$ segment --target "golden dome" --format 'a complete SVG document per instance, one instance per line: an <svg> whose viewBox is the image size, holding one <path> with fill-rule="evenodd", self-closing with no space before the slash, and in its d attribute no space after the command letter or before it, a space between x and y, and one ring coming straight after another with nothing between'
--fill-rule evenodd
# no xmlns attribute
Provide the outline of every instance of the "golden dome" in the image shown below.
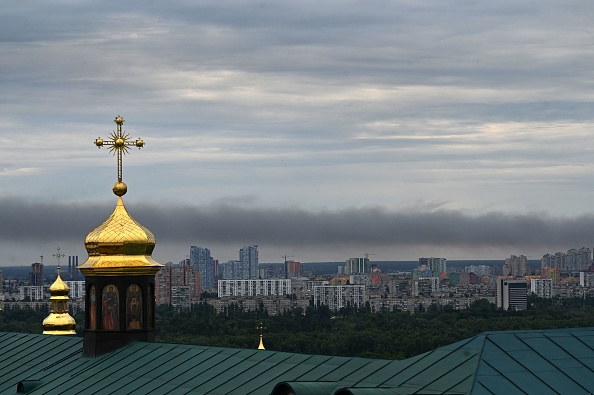
<svg viewBox="0 0 594 395"><path fill-rule="evenodd" d="M66 283L62 280L59 273L58 272L58 276L55 282L51 285L50 289L50 293L51 295L60 296L68 296L69 292L69 288Z"/></svg>
<svg viewBox="0 0 594 395"><path fill-rule="evenodd" d="M120 196L112 215L102 224L88 234L85 241L85 247L89 255L88 260L78 267L85 276L153 275L163 266L154 260L151 255L155 245L154 235L146 228L138 223L128 213Z"/></svg>
<svg viewBox="0 0 594 395"><path fill-rule="evenodd" d="M44 319L43 324L44 329L43 334L56 335L76 335L75 326L76 328L76 323L74 319L68 312L62 313L57 313L51 312L49 316Z"/></svg>
<svg viewBox="0 0 594 395"><path fill-rule="evenodd" d="M60 278L60 269L58 265L58 275L56 280L50 288L50 295L51 311L48 317L45 318L43 322L43 334L56 335L76 335L75 331L76 323L73 317L68 313L69 288L65 282Z"/></svg>

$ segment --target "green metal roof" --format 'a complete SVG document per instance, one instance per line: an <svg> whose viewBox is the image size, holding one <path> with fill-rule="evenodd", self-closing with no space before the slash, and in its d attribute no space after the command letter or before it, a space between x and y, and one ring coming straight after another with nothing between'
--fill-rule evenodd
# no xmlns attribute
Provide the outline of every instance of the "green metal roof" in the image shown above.
<svg viewBox="0 0 594 395"><path fill-rule="evenodd" d="M487 332L406 360L398 361L299 354L271 351L223 348L161 343L135 343L96 358L82 357L82 338L0 332L0 394L28 393L33 394L168 394L286 395L292 392L296 395L397 395L420 394L552 394L559 393L586 394L594 390L594 328L556 330Z"/></svg>

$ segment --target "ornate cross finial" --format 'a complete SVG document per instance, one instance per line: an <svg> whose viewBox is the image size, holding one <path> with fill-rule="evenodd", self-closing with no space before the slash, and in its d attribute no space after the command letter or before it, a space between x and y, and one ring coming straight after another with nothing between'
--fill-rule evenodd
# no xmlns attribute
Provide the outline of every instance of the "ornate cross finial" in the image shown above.
<svg viewBox="0 0 594 395"><path fill-rule="evenodd" d="M117 131L111 133L109 139L105 141L99 137L93 142L99 149L103 146L111 146L110 151L117 155L118 165L118 181L113 188L113 192L118 196L122 196L127 192L127 188L126 184L122 182L122 156L128 153L129 147L134 146L140 149L144 146L144 141L139 138L134 141L130 140L129 134L122 130L122 126L125 121L119 114L114 121L117 126Z"/></svg>
<svg viewBox="0 0 594 395"><path fill-rule="evenodd" d="M261 321L258 326L255 328L260 331L260 336L264 335L263 334L263 332L266 328Z"/></svg>
<svg viewBox="0 0 594 395"><path fill-rule="evenodd" d="M60 247L57 247L57 253L52 254L53 257L57 257L58 263L58 276L60 276L60 261L62 257L65 257L65 255L60 253Z"/></svg>

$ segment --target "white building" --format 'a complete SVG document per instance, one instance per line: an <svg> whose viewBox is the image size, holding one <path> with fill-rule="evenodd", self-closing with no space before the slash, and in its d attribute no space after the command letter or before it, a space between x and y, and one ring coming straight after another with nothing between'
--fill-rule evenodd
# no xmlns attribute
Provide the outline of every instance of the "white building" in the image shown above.
<svg viewBox="0 0 594 395"><path fill-rule="evenodd" d="M553 298L553 284L552 279L531 279L531 284L530 288L532 293L541 298Z"/></svg>
<svg viewBox="0 0 594 395"><path fill-rule="evenodd" d="M229 280L218 280L218 297L253 296L268 296L291 295L291 279L266 279L244 280Z"/></svg>
<svg viewBox="0 0 594 395"><path fill-rule="evenodd" d="M84 301L85 293L85 281L65 281L65 282L69 289L69 295L70 299L83 299Z"/></svg>
<svg viewBox="0 0 594 395"><path fill-rule="evenodd" d="M594 287L594 272L583 272L583 271L579 273L580 275L580 286L583 287Z"/></svg>
<svg viewBox="0 0 594 395"><path fill-rule="evenodd" d="M497 307L506 310L510 309L521 310L527 309L527 304L528 284L526 280L514 280L506 278L497 278L496 282L497 286Z"/></svg>
<svg viewBox="0 0 594 395"><path fill-rule="evenodd" d="M44 294L44 286L18 286L19 294L19 300L22 301L28 297L31 301L39 301L43 300Z"/></svg>
<svg viewBox="0 0 594 395"><path fill-rule="evenodd" d="M364 274L369 272L369 258L351 258L347 260L346 259L345 274Z"/></svg>
<svg viewBox="0 0 594 395"><path fill-rule="evenodd" d="M314 286L314 306L326 305L332 310L338 310L344 307L351 306L361 307L365 304L365 285L339 285L335 286Z"/></svg>

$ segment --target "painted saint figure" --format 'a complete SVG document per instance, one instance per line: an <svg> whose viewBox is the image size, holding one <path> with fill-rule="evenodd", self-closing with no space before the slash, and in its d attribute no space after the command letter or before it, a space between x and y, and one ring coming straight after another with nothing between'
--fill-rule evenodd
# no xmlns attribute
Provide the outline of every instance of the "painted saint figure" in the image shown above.
<svg viewBox="0 0 594 395"><path fill-rule="evenodd" d="M96 298L95 289L94 285L92 285L89 292L90 294L90 303L89 324L89 329L95 330L96 329Z"/></svg>
<svg viewBox="0 0 594 395"><path fill-rule="evenodd" d="M108 285L104 287L102 294L102 329L107 330L119 330L119 322L118 318L119 314L119 303L117 291L117 287L113 285Z"/></svg>
<svg viewBox="0 0 594 395"><path fill-rule="evenodd" d="M128 287L127 292L127 303L126 301L127 309L127 329L142 329L142 292L140 288L137 284L133 284Z"/></svg>

